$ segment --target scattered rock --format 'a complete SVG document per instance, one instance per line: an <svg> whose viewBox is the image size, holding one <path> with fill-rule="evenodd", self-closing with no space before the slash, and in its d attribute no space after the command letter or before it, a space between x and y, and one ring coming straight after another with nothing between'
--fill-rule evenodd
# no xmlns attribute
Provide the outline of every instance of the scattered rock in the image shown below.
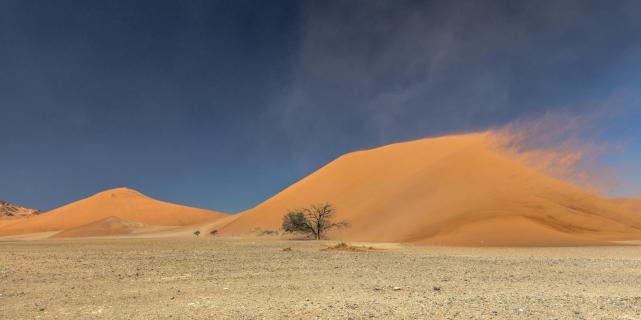
<svg viewBox="0 0 641 320"><path fill-rule="evenodd" d="M6 216L7 217L27 217L44 213L37 209L28 208L17 205L4 201L0 200L0 217Z"/></svg>

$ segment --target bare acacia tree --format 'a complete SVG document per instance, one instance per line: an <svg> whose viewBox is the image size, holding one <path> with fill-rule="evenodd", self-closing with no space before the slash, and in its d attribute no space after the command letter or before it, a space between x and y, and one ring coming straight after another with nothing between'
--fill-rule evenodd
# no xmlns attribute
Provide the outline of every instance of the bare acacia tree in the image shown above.
<svg viewBox="0 0 641 320"><path fill-rule="evenodd" d="M322 239L325 233L330 230L336 228L340 228L350 226L346 221L340 221L336 222L332 221L336 213L335 207L328 203L316 205L309 207L288 212L284 217L282 226L285 232L295 232L306 233L313 236L317 240Z"/></svg>

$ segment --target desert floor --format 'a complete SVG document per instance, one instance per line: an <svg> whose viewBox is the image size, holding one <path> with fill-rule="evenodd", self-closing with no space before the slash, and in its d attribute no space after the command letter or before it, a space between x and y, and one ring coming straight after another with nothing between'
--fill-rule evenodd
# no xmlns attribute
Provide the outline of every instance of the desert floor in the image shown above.
<svg viewBox="0 0 641 320"><path fill-rule="evenodd" d="M0 318L5 319L359 319L371 318L404 319L641 319L641 247L519 248L462 248L422 247L375 244L380 250L357 252L321 251L334 242L233 239L219 239L201 236L187 239L90 239L23 241L0 241Z"/></svg>

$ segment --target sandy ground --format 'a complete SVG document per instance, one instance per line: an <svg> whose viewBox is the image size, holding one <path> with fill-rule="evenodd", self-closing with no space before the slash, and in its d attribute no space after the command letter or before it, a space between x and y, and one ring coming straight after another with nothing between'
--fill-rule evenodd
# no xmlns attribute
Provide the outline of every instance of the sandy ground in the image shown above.
<svg viewBox="0 0 641 320"><path fill-rule="evenodd" d="M21 241L0 241L0 319L345 319L641 319L641 247L526 248L457 248L374 245L386 249L369 252L344 252L322 251L330 242L197 238L183 239L88 239ZM282 251L290 246L293 251Z"/></svg>

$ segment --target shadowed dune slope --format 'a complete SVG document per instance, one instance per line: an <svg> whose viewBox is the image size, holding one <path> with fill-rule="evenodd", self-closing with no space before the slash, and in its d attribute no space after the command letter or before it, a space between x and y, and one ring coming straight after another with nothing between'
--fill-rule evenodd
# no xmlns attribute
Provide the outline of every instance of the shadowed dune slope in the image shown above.
<svg viewBox="0 0 641 320"><path fill-rule="evenodd" d="M18 221L0 224L0 235L5 235L65 230L96 222L100 220L112 217L132 222L142 223L148 225L173 226L185 226L214 220L227 216L223 213L207 210L194 208L156 200L146 196L134 190L123 188L119 188L105 191L79 201L71 203L43 214Z"/></svg>
<svg viewBox="0 0 641 320"><path fill-rule="evenodd" d="M641 216L624 207L529 167L499 147L494 133L478 133L427 139L389 145L371 150L349 153L339 158L264 202L217 227L223 235L237 235L260 229L278 229L287 210L323 202L331 202L338 210L337 218L349 221L352 227L333 234L343 239L365 241L406 242L451 245L564 245L601 244L611 240L641 239Z"/></svg>
<svg viewBox="0 0 641 320"><path fill-rule="evenodd" d="M146 225L142 223L125 220L115 217L109 217L94 222L65 230L53 236L54 238L75 237L88 237L103 236L124 235L131 234L145 227Z"/></svg>

